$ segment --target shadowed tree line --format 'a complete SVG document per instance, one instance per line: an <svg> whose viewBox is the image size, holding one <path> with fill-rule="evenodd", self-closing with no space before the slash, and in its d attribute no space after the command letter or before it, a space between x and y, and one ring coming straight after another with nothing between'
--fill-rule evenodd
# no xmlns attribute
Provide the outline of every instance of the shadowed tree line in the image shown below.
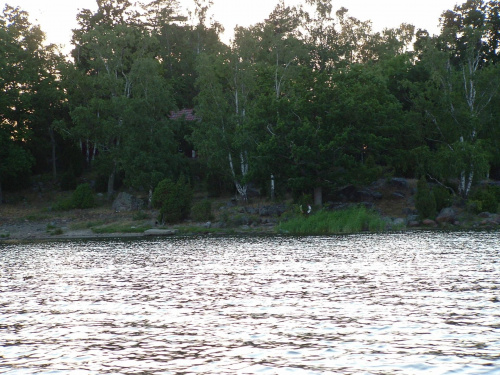
<svg viewBox="0 0 500 375"><path fill-rule="evenodd" d="M7 6L0 17L0 192L29 186L34 176L43 175L65 188L74 188L75 180L85 172L94 175L95 188L111 196L120 184L150 193L162 179L185 177L194 184L203 184L213 194L235 191L244 201L255 186L272 198L290 193L295 197L310 194L317 205L338 188L347 184L366 184L386 176L425 177L466 199L475 185L486 177L500 178L500 122L499 69L500 3L495 1L470 0L442 13L439 36L403 23L399 28L373 32L370 21L357 20L344 7L334 12L331 0L307 0L304 6L289 7L281 0L267 19L249 27L237 27L230 46L219 40L223 26L209 18L211 1L195 0L195 11L185 16L176 1L157 0L137 5L125 0L97 0L98 11L83 10L77 15L78 27L73 32L71 56L62 56L55 46L44 44L44 32L30 22L25 11ZM171 112L194 107L197 121L171 120ZM189 159L192 148L200 157Z"/></svg>

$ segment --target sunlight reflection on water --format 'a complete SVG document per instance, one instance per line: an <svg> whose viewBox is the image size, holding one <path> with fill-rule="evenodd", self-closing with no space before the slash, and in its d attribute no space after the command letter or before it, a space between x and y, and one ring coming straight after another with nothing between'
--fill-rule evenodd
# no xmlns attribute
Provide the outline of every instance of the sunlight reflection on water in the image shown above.
<svg viewBox="0 0 500 375"><path fill-rule="evenodd" d="M11 374L280 374L285 373L314 374L334 373L345 374L500 374L500 234L494 232L458 233L416 232L403 234L371 234L324 237L201 237L162 239L32 243L19 245L0 245L0 373Z"/></svg>

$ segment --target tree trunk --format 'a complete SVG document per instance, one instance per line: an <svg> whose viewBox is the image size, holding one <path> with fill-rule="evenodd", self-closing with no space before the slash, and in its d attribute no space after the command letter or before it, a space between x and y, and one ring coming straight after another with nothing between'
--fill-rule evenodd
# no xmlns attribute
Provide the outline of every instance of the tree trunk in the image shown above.
<svg viewBox="0 0 500 375"><path fill-rule="evenodd" d="M459 191L459 195L463 198L467 198L471 188L474 175L474 171L472 169L468 174L466 171L462 171L460 176Z"/></svg>
<svg viewBox="0 0 500 375"><path fill-rule="evenodd" d="M322 205L322 187L316 187L314 190L314 205L317 206L321 207Z"/></svg>
<svg viewBox="0 0 500 375"><path fill-rule="evenodd" d="M49 127L49 132L51 144L52 154L52 165L53 179L54 183L57 179L57 175L56 158L56 143L54 134L54 130L51 125L51 127Z"/></svg>
<svg viewBox="0 0 500 375"><path fill-rule="evenodd" d="M153 188L151 187L150 187L148 195L148 209L151 209L152 207Z"/></svg>
<svg viewBox="0 0 500 375"><path fill-rule="evenodd" d="M246 184L242 184L237 180L235 172L232 157L230 152L228 155L230 168L235 186L238 192L244 201L245 202L249 201L248 200L247 190L247 186ZM240 154L241 160L241 166L243 178L245 176L248 170L248 163L245 162L243 157L243 153Z"/></svg>
<svg viewBox="0 0 500 375"><path fill-rule="evenodd" d="M274 201L276 196L275 193L275 179L273 174L271 174L271 200Z"/></svg>
<svg viewBox="0 0 500 375"><path fill-rule="evenodd" d="M108 181L107 198L109 202L112 198L114 191L114 186L116 170L116 163L114 163L113 166L113 168L109 176Z"/></svg>

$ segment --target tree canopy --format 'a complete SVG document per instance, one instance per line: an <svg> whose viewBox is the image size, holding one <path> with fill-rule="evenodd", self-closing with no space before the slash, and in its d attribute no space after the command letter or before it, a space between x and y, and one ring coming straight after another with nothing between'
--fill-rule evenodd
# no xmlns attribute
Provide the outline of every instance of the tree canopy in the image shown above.
<svg viewBox="0 0 500 375"><path fill-rule="evenodd" d="M150 198L156 185L167 178L175 182L180 176L193 183L214 185L214 177L222 190L233 191L246 201L253 186L271 196L290 193L296 197L311 195L317 205L345 184L367 184L379 178L396 175L439 182L466 199L476 183L489 176L500 178L499 130L500 86L499 56L500 8L499 1L469 0L441 13L439 36L407 24L375 33L369 20L358 20L342 7L335 11L331 0L308 0L302 6L288 6L281 0L265 20L248 27L237 27L230 46L220 42L221 24L209 17L211 2L196 0L193 14L183 14L177 1L156 0L134 4L127 0L97 0L97 11L83 10L77 15L78 27L73 32L71 56L62 56L54 46L45 44L43 30L30 23L27 12L6 5L0 20L0 186L9 189L16 177L48 173L58 183L66 173L78 177L83 170L90 171L96 176L95 188L108 193L109 198L120 184L149 192ZM191 119L174 116L183 108L195 113Z"/></svg>

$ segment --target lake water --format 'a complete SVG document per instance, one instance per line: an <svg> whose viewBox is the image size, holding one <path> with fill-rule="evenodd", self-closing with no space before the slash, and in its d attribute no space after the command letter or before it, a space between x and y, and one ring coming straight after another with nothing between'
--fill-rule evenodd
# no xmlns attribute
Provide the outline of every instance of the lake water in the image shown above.
<svg viewBox="0 0 500 375"><path fill-rule="evenodd" d="M205 237L30 243L0 246L0 373L7 374L442 374L500 374L500 232L416 233L372 234L320 237Z"/></svg>

